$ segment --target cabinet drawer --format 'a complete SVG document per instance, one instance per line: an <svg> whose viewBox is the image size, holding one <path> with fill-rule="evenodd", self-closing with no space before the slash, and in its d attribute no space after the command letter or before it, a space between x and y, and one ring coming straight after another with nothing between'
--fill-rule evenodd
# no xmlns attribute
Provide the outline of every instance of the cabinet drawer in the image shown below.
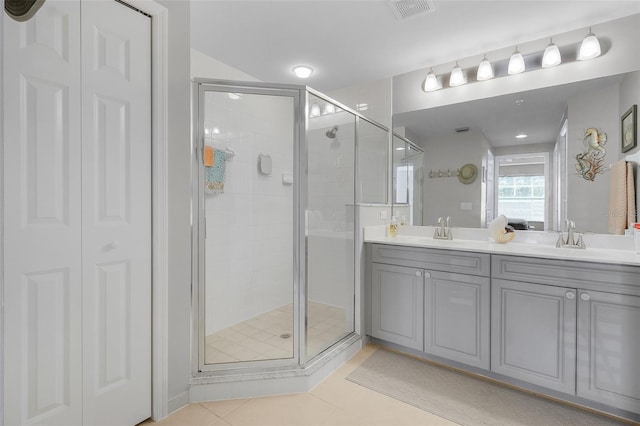
<svg viewBox="0 0 640 426"><path fill-rule="evenodd" d="M491 274L493 278L497 278L525 282L551 285L633 295L640 295L640 267L601 263L597 263L568 260L544 259L513 256L493 255L491 263Z"/></svg>
<svg viewBox="0 0 640 426"><path fill-rule="evenodd" d="M382 244L370 244L371 262L390 264L432 270L483 276L488 276L490 271L490 255L483 253L477 253L439 249L434 249L386 245Z"/></svg>

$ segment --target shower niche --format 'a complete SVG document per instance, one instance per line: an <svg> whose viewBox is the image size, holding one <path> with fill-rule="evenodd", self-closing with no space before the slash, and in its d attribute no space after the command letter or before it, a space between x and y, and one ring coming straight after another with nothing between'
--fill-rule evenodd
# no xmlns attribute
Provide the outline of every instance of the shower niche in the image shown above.
<svg viewBox="0 0 640 426"><path fill-rule="evenodd" d="M366 136L368 169L372 158L377 158L377 176L388 174L388 130L318 92L303 86L244 83L196 79L193 83L193 239L194 313L194 346L196 375L209 375L228 370L248 369L253 371L287 369L304 366L341 342L357 338L355 297L356 233L356 207L365 191L370 198L378 190L381 203L386 201L386 182L375 190L367 188L381 182L359 183L359 143L357 135Z"/></svg>

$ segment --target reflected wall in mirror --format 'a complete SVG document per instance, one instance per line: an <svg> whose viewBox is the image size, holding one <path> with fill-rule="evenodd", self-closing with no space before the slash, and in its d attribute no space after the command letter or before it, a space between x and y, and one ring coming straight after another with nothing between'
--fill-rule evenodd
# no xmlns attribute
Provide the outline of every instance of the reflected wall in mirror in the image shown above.
<svg viewBox="0 0 640 426"><path fill-rule="evenodd" d="M439 107L393 115L393 128L424 149L423 224L432 226L440 216L451 216L453 227L484 227L497 214L505 214L530 230L562 230L567 217L575 222L578 230L599 233L608 233L610 180L609 165L639 149L622 154L620 146L619 119L629 107L640 102L640 71ZM604 172L593 181L583 179L576 168L576 155L584 150L585 131L593 126L608 134L606 165ZM456 177L458 169L468 162L478 167L478 179L467 185ZM636 192L639 185L636 172Z"/></svg>
<svg viewBox="0 0 640 426"><path fill-rule="evenodd" d="M393 216L395 216L399 224L404 225L410 224L415 226L422 225L423 211L422 213L423 205L422 198L423 194L424 172L424 153L422 149L407 139L394 132L392 142L392 192Z"/></svg>

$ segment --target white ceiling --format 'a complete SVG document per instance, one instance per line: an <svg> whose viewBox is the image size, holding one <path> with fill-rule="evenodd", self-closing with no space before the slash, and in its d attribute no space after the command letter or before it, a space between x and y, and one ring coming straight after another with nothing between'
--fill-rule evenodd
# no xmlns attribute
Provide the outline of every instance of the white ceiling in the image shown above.
<svg viewBox="0 0 640 426"><path fill-rule="evenodd" d="M434 1L435 11L401 20L396 19L387 1L359 0L344 1L332 0L245 1L191 0L191 44L193 48L265 82L305 84L324 92L393 76L432 65L436 65L577 29L640 12L640 0L565 0L561 1L523 0L477 1ZM292 76L291 69L296 64L308 64L315 69L314 75L305 81Z"/></svg>

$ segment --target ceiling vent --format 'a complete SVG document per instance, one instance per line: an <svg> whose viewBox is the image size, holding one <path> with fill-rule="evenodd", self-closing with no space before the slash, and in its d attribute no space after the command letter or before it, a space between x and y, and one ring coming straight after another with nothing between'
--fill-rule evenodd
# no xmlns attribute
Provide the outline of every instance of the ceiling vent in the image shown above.
<svg viewBox="0 0 640 426"><path fill-rule="evenodd" d="M404 19L418 15L434 11L434 6L433 1L423 0L389 0L389 4L394 14L397 19Z"/></svg>

